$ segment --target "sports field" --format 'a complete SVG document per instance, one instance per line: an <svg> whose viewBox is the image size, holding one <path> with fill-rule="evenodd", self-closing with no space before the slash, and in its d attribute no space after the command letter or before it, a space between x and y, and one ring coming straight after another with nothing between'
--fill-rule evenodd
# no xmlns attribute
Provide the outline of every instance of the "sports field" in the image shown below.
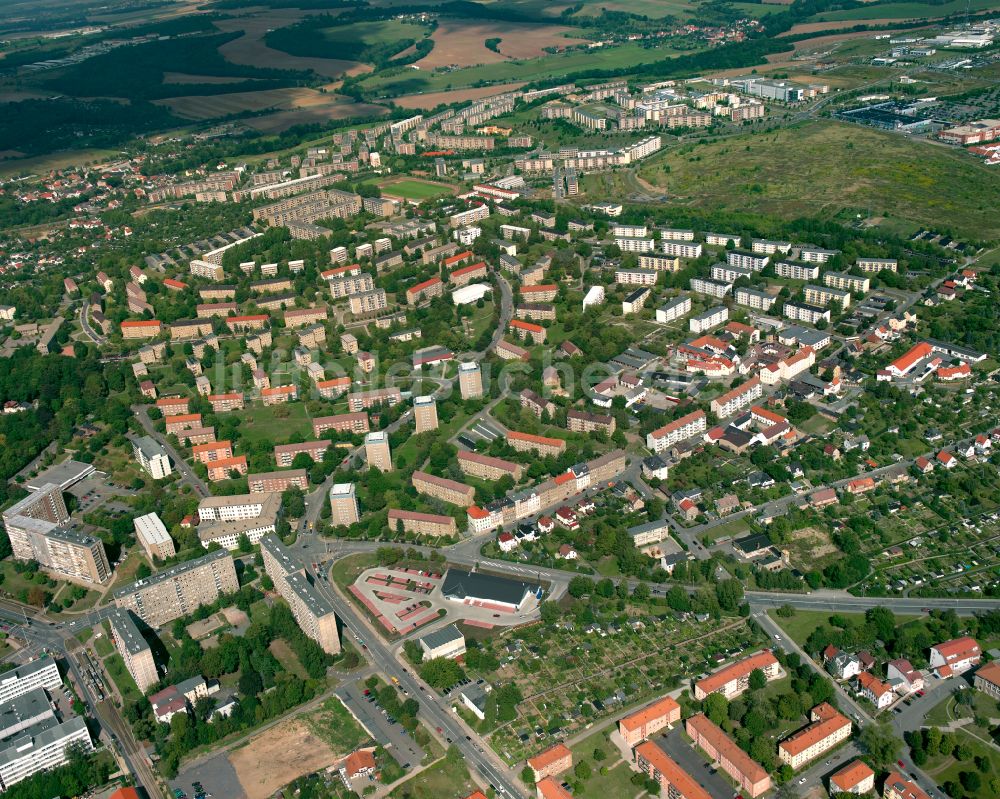
<svg viewBox="0 0 1000 799"><path fill-rule="evenodd" d="M413 179L405 179L397 182L383 183L381 187L383 195L389 197L395 197L419 202L424 200L446 195L452 193L452 188L443 184Z"/></svg>

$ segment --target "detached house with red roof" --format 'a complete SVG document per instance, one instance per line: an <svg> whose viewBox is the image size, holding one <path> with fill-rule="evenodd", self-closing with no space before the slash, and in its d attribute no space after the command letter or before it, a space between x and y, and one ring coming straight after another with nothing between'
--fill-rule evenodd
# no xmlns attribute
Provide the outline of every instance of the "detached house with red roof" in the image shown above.
<svg viewBox="0 0 1000 799"><path fill-rule="evenodd" d="M830 788L831 794L838 793L846 793L860 795L871 793L874 789L875 773L867 764L860 760L854 760L832 775L830 779Z"/></svg>
<svg viewBox="0 0 1000 799"><path fill-rule="evenodd" d="M920 473L925 474L932 472L934 468L934 464L924 456L921 456L915 459L915 467Z"/></svg>
<svg viewBox="0 0 1000 799"><path fill-rule="evenodd" d="M856 690L858 695L870 701L880 710L885 708L892 704L895 699L895 694L890 686L867 672L862 672L857 675L856 682Z"/></svg>
<svg viewBox="0 0 1000 799"><path fill-rule="evenodd" d="M965 672L970 668L979 664L981 657L981 650L977 641L970 637L962 637L931 646L929 664L939 678L945 678Z"/></svg>

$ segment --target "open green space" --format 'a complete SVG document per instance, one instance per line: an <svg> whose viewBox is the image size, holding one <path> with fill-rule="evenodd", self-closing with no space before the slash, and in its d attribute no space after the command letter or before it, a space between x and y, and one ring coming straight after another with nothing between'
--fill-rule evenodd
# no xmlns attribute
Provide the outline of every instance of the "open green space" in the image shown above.
<svg viewBox="0 0 1000 799"><path fill-rule="evenodd" d="M970 155L890 133L830 120L812 121L769 132L682 146L650 160L639 172L644 179L664 189L677 204L718 211L764 213L789 218L806 214L831 218L847 208L868 210L872 217L898 218L916 225L952 230L953 235L979 240L1000 236L1000 221L994 211L1000 199L1000 173L988 169ZM840 166L830 170L831 162Z"/></svg>
<svg viewBox="0 0 1000 799"><path fill-rule="evenodd" d="M383 195L398 196L408 200L422 201L428 199L451 194L451 188L443 184L417 180L403 180L382 185Z"/></svg>
<svg viewBox="0 0 1000 799"><path fill-rule="evenodd" d="M389 795L391 799L437 799L454 796L466 796L478 787L472 780L460 754L455 750L438 762L400 785Z"/></svg>
<svg viewBox="0 0 1000 799"><path fill-rule="evenodd" d="M974 772L980 776L977 789L970 790L962 787L962 799L995 799L1000 788L1000 753L965 728L959 728L956 733L958 744L972 756L962 762L953 755L934 754L921 769L933 778L940 787L948 783L960 784L960 773L965 772Z"/></svg>
<svg viewBox="0 0 1000 799"><path fill-rule="evenodd" d="M368 740L368 736L347 710L339 698L330 696L318 709L307 716L306 720L311 730L338 752L351 752Z"/></svg>
<svg viewBox="0 0 1000 799"><path fill-rule="evenodd" d="M312 426L305 403L300 402L273 406L253 405L242 411L243 417L240 427L240 435L249 441L269 441L280 443L288 441L290 436L298 434L307 439L312 438Z"/></svg>
<svg viewBox="0 0 1000 799"><path fill-rule="evenodd" d="M104 659L105 668L115 684L126 706L138 701L143 697L134 680L129 673L121 656L117 652Z"/></svg>
<svg viewBox="0 0 1000 799"><path fill-rule="evenodd" d="M961 13L981 11L996 8L995 0L950 0L949 2L939 3L906 2L892 3L871 3L863 7L819 13L810 19L814 21L844 21L882 19L933 19Z"/></svg>
<svg viewBox="0 0 1000 799"><path fill-rule="evenodd" d="M571 747L574 764L585 762L590 769L590 777L579 782L580 790L574 792L574 796L584 799L608 799L608 797L633 797L637 799L647 796L646 792L638 788L630 780L634 773L628 763L621 761L619 750L609 741L609 734L616 728L612 725L590 735ZM604 756L602 760L596 760L594 754L601 751ZM601 774L602 767L607 767L607 773Z"/></svg>
<svg viewBox="0 0 1000 799"><path fill-rule="evenodd" d="M809 611L796 609L794 616L784 617L778 614L776 610L769 610L768 614L775 623L779 625L788 636L800 646L804 646L807 639L817 628L829 622L831 614L825 611ZM865 620L864 614L839 613L838 616L858 624L863 624ZM903 624L921 618L917 615L896 615L897 624Z"/></svg>

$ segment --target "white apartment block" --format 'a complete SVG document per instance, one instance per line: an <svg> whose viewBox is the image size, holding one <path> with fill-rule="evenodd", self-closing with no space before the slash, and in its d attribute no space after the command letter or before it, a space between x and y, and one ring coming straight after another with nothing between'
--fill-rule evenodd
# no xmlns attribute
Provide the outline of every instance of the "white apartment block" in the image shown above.
<svg viewBox="0 0 1000 799"><path fill-rule="evenodd" d="M733 242L734 246L739 246L741 240L739 236L719 233L705 233L706 244L714 246L728 246L729 242Z"/></svg>
<svg viewBox="0 0 1000 799"><path fill-rule="evenodd" d="M665 254L671 256L689 258L697 258L701 256L703 248L701 243L679 240L661 239L661 251Z"/></svg>
<svg viewBox="0 0 1000 799"><path fill-rule="evenodd" d="M771 255L778 253L788 254L792 247L792 242L759 239L753 239L751 243L751 250L755 253L759 253Z"/></svg>
<svg viewBox="0 0 1000 799"><path fill-rule="evenodd" d="M735 302L739 305L756 310L767 311L776 303L776 297L765 292L745 287L741 287L735 290L734 295Z"/></svg>
<svg viewBox="0 0 1000 799"><path fill-rule="evenodd" d="M870 288L870 278L855 276L850 274L832 271L829 271L823 274L823 283L825 286L850 292L855 292L863 294L867 293Z"/></svg>
<svg viewBox="0 0 1000 799"><path fill-rule="evenodd" d="M652 239L632 237L620 237L615 239L615 243L618 245L622 252L648 253L654 251L656 242Z"/></svg>
<svg viewBox="0 0 1000 799"><path fill-rule="evenodd" d="M780 261L775 264L775 273L779 277L797 280L817 280L820 272L819 267L801 264L796 262L788 261Z"/></svg>
<svg viewBox="0 0 1000 799"><path fill-rule="evenodd" d="M833 288L826 286L820 286L813 284L807 284L803 289L805 302L810 305L822 306L824 307L833 302L838 302L842 310L846 310L850 306L851 300L851 292Z"/></svg>
<svg viewBox="0 0 1000 799"><path fill-rule="evenodd" d="M663 239L678 241L695 241L695 231L686 229L677 229L661 227L658 229Z"/></svg>
<svg viewBox="0 0 1000 799"><path fill-rule="evenodd" d="M656 310L656 321L660 323L668 323L684 316L691 312L692 305L690 297L677 297Z"/></svg>
<svg viewBox="0 0 1000 799"><path fill-rule="evenodd" d="M658 274L655 270L637 269L624 269L615 271L615 279L617 284L651 286L656 284Z"/></svg>
<svg viewBox="0 0 1000 799"><path fill-rule="evenodd" d="M727 262L730 266L734 266L755 271L762 271L767 265L770 259L769 255L753 252L748 252L744 250L733 250L726 253Z"/></svg>
<svg viewBox="0 0 1000 799"><path fill-rule="evenodd" d="M711 296L718 299L722 299L733 290L733 284L724 282L707 278L700 278L696 277L690 279L690 289L694 292Z"/></svg>
<svg viewBox="0 0 1000 799"><path fill-rule="evenodd" d="M831 322L831 315L828 309L806 304L790 302L785 302L782 309L783 316L794 321L801 321L815 325L821 320L827 323Z"/></svg>
<svg viewBox="0 0 1000 799"><path fill-rule="evenodd" d="M454 214L449 217L449 225L454 228L468 226L487 218L490 216L490 207L484 204L464 211Z"/></svg>
<svg viewBox="0 0 1000 799"><path fill-rule="evenodd" d="M728 283L733 283L737 280L743 277L750 278L753 273L751 269L719 263L715 264L711 267L711 279Z"/></svg>
<svg viewBox="0 0 1000 799"><path fill-rule="evenodd" d="M141 467L155 480L163 479L172 473L171 463L166 451L156 440L149 436L142 436L132 441L134 457Z"/></svg>
<svg viewBox="0 0 1000 799"><path fill-rule="evenodd" d="M689 328L692 333L700 333L713 328L729 320L729 312L727 307L723 306L716 306L696 316L692 317L689 321Z"/></svg>
<svg viewBox="0 0 1000 799"><path fill-rule="evenodd" d="M42 722L26 729L4 749L0 751L0 789L6 790L40 771L49 770L65 764L68 760L68 749L77 747L85 752L93 752L93 744L84 718L77 716L60 723Z"/></svg>
<svg viewBox="0 0 1000 799"><path fill-rule="evenodd" d="M855 265L862 271L866 273L876 273L885 270L897 271L898 265L898 261L894 259L864 258L858 258Z"/></svg>
<svg viewBox="0 0 1000 799"><path fill-rule="evenodd" d="M763 390L761 382L757 376L742 385L729 391L713 400L710 405L711 409L719 419L727 418L750 406L756 400L762 396Z"/></svg>
<svg viewBox="0 0 1000 799"><path fill-rule="evenodd" d="M640 254L638 257L638 267L644 269L653 269L659 271L675 272L680 270L681 266L679 258L655 254Z"/></svg>
<svg viewBox="0 0 1000 799"><path fill-rule="evenodd" d="M24 665L3 673L0 677L0 705L4 704L35 689L42 688L51 691L61 686L62 682L56 662L49 656L45 655Z"/></svg>
<svg viewBox="0 0 1000 799"><path fill-rule="evenodd" d="M816 263L825 264L832 258L839 254L839 250L829 250L818 248L810 248L802 247L799 252L799 260L808 263Z"/></svg>
<svg viewBox="0 0 1000 799"><path fill-rule="evenodd" d="M647 434L646 447L655 453L659 453L679 442L705 432L707 428L707 417L704 411L697 410L682 417L662 427Z"/></svg>
<svg viewBox="0 0 1000 799"><path fill-rule="evenodd" d="M626 297L622 302L622 309L623 315L635 313L641 310L645 305L652 293L650 289L645 287L637 289Z"/></svg>
<svg viewBox="0 0 1000 799"><path fill-rule="evenodd" d="M648 229L646 225L632 225L613 223L611 226L611 233L616 238L644 238L648 236Z"/></svg>

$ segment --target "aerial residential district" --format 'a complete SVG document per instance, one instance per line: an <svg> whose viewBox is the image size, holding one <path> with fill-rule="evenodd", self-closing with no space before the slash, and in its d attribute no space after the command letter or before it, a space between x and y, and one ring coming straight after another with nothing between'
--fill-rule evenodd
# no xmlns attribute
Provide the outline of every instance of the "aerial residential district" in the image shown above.
<svg viewBox="0 0 1000 799"><path fill-rule="evenodd" d="M255 112L148 133L0 179L0 793L18 799L348 799L715 799L801 798L988 799L1000 796L1000 235L995 171L1000 149L1000 21L957 9L947 22L879 33L891 7L880 2L866 24L819 52L796 47L755 61L689 59L681 77L623 66L618 76L546 75L420 105L370 105L371 111L271 133L249 132ZM203 35L168 21L116 46L76 49L79 30L35 64L13 33L8 56L23 77L135 52L137 76L147 69L142 48ZM700 27L669 33L722 49L763 41L761 23L741 21L710 34ZM364 90L363 70L329 91ZM388 80L409 68L382 64L373 75Z"/></svg>

